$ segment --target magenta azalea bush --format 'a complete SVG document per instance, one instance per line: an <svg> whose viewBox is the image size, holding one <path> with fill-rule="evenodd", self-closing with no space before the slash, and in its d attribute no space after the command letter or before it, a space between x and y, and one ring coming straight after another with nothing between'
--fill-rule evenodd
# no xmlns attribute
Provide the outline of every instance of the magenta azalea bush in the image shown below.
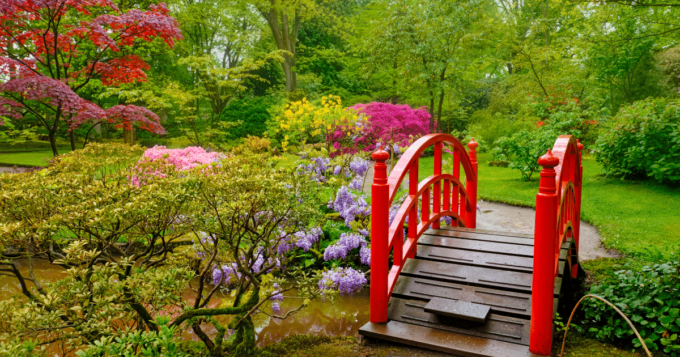
<svg viewBox="0 0 680 357"><path fill-rule="evenodd" d="M367 104L358 104L347 109L355 110L360 115L368 118L368 122L359 130L347 131L340 127L328 136L329 141L333 143L336 155L340 153L354 153L360 151L373 151L377 144L397 144L402 147L407 146L419 137L430 133L429 127L430 115L425 108L414 109L407 105L398 105L387 103L374 102Z"/></svg>

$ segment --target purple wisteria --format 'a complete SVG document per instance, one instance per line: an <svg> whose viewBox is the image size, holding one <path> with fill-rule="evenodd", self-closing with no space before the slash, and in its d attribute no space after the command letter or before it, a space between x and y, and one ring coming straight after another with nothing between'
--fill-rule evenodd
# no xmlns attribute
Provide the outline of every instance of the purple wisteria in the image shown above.
<svg viewBox="0 0 680 357"><path fill-rule="evenodd" d="M451 226L452 220L453 219L449 216L445 216L441 218L440 222L443 223L448 226Z"/></svg>
<svg viewBox="0 0 680 357"><path fill-rule="evenodd" d="M320 237L323 233L322 228L316 227L308 231L303 231L297 232L293 235L296 237L295 246L304 250L308 252L312 245L318 241Z"/></svg>
<svg viewBox="0 0 680 357"><path fill-rule="evenodd" d="M368 170L369 166L369 161L362 159L358 157L355 157L353 161L350 164L350 170L358 177L363 177Z"/></svg>
<svg viewBox="0 0 680 357"><path fill-rule="evenodd" d="M328 158L317 157L312 159L312 163L306 165L302 164L298 166L298 169L304 170L313 174L312 180L320 182L326 182L327 178L323 175L330 169L330 159Z"/></svg>
<svg viewBox="0 0 680 357"><path fill-rule="evenodd" d="M350 183L348 187L351 189L360 191L362 188L362 182L359 178L355 179Z"/></svg>
<svg viewBox="0 0 680 357"><path fill-rule="evenodd" d="M346 225L349 226L351 222L355 220L358 215L369 215L371 212L371 208L361 196L357 198L349 192L347 186L342 186L337 192L335 201L330 202L328 206L340 214L340 215L344 220Z"/></svg>
<svg viewBox="0 0 680 357"><path fill-rule="evenodd" d="M364 273L360 271L347 267L348 268L337 268L324 272L322 278L319 282L319 287L322 291L337 290L342 295L352 295L353 293L358 291L368 283Z"/></svg>
<svg viewBox="0 0 680 357"><path fill-rule="evenodd" d="M362 264L370 266L371 262L371 249L366 246L362 246L360 252L360 259Z"/></svg>
<svg viewBox="0 0 680 357"><path fill-rule="evenodd" d="M324 259L327 261L335 259L346 259L348 252L353 249L366 246L367 242L365 237L359 234L353 233L342 233L339 240L335 244L331 245L325 249L324 254Z"/></svg>

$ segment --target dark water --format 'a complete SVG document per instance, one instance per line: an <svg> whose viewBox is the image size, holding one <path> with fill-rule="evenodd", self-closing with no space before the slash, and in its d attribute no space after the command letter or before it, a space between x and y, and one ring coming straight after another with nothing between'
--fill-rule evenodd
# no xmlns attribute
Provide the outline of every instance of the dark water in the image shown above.
<svg viewBox="0 0 680 357"><path fill-rule="evenodd" d="M280 341L286 337L301 334L341 336L357 336L359 328L369 320L369 292L367 288L351 297L340 297L333 301L314 300L305 308L284 320L272 318L264 314L257 314L254 319L257 337L257 342L260 347ZM34 271L40 283L44 284L63 279L67 275L64 269L51 265L47 260L34 260ZM13 295L21 293L20 286L15 278L0 275L0 300L6 299ZM281 310L278 314L283 316L288 311L296 308L302 304L302 299L296 298L294 293L288 293L283 301L279 303ZM208 307L214 308L231 301L231 296L216 293ZM19 269L27 276L29 267L28 259L21 259L15 261ZM200 340L191 330L182 332L182 340ZM195 293L188 288L182 294L184 298L193 300ZM204 325L204 331L212 336L217 332L211 325ZM230 316L217 319L225 325L230 321ZM271 315L271 308L264 306L263 311ZM29 288L33 284L28 282Z"/></svg>

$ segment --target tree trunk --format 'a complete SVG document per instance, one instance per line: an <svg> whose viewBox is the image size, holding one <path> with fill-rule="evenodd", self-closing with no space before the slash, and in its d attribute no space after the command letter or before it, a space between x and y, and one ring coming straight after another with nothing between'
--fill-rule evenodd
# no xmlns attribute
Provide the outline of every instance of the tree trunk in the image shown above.
<svg viewBox="0 0 680 357"><path fill-rule="evenodd" d="M125 144L132 145L136 144L135 143L135 130L134 126L131 126L130 129L124 128L124 140Z"/></svg>
<svg viewBox="0 0 680 357"><path fill-rule="evenodd" d="M435 96L432 90L430 90L430 103L429 107L430 117L430 133L435 133L436 128L435 125L434 105L435 101Z"/></svg>
<svg viewBox="0 0 680 357"><path fill-rule="evenodd" d="M441 124L442 110L444 98L445 94L444 89L442 89L439 97L438 108L437 118L437 122L440 127L439 128L441 132Z"/></svg>
<svg viewBox="0 0 680 357"><path fill-rule="evenodd" d="M296 45L301 19L296 10L293 19L293 23L290 27L288 15L284 12L280 12L274 5L274 1L272 1L272 6L268 9L259 8L260 12L269 25L276 43L278 49L287 51L288 53L284 54L284 61L282 65L284 71L286 83L286 91L291 92L295 91L297 88L295 67Z"/></svg>
<svg viewBox="0 0 680 357"><path fill-rule="evenodd" d="M282 64L284 72L286 84L286 92L294 92L297 88L295 66L295 57L290 55L285 55L284 61Z"/></svg>
<svg viewBox="0 0 680 357"><path fill-rule="evenodd" d="M76 151L75 140L74 132L71 130L69 133L71 148L72 151Z"/></svg>
<svg viewBox="0 0 680 357"><path fill-rule="evenodd" d="M50 145L53 153L53 157L54 155L55 157L59 155L57 148L56 141L56 130L49 130L48 133Z"/></svg>

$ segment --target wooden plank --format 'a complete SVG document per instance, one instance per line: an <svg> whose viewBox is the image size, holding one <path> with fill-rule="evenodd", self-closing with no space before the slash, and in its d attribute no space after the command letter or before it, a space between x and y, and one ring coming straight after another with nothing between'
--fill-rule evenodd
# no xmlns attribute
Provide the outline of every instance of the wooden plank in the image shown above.
<svg viewBox="0 0 680 357"><path fill-rule="evenodd" d="M466 357L539 357L529 352L528 346L463 334L395 321L390 321L385 324L378 324L368 323L359 329L360 334L367 337L385 340L443 352Z"/></svg>
<svg viewBox="0 0 680 357"><path fill-rule="evenodd" d="M487 252L507 255L511 255L529 257L533 257L534 251L533 246L511 244L485 241L468 240L459 238L438 236L428 235L424 234L417 242L421 245L427 245L444 247L453 249L457 249L469 251Z"/></svg>
<svg viewBox="0 0 680 357"><path fill-rule="evenodd" d="M495 231L472 228L460 227L443 226L440 228L454 231L465 232L482 233L490 235L513 237L528 239L534 240L534 235L532 234L519 233L499 231Z"/></svg>
<svg viewBox="0 0 680 357"><path fill-rule="evenodd" d="M495 253L470 251L426 245L419 245L417 251L417 258L428 260L457 263L461 264L516 271L531 273L533 270L533 257L514 256Z"/></svg>
<svg viewBox="0 0 680 357"><path fill-rule="evenodd" d="M478 231L469 231L451 230L444 227L440 229L429 229L423 234L431 235L451 237L464 239L484 241L514 244L532 246L534 245L534 240L522 237L490 234Z"/></svg>
<svg viewBox="0 0 680 357"><path fill-rule="evenodd" d="M430 300L424 307L424 311L439 316L443 316L480 323L485 323L490 311L490 306L466 302L435 297Z"/></svg>
<svg viewBox="0 0 680 357"><path fill-rule="evenodd" d="M503 341L527 345L529 342L530 320L521 319L493 314L490 315L485 323L481 323L461 320L439 315L425 311L426 304L422 302L398 299L394 299L390 303L388 314L389 320L424 326L453 332Z"/></svg>
<svg viewBox="0 0 680 357"><path fill-rule="evenodd" d="M481 304L490 306L492 313L500 314L522 318L529 319L531 314L531 294L505 291L431 280L427 279L420 279L404 276L400 276L393 292L393 296L409 299L417 299L425 301L429 301L435 297Z"/></svg>
<svg viewBox="0 0 680 357"><path fill-rule="evenodd" d="M467 265L522 272L533 273L533 258L505 255L493 253L468 251L446 248L435 246L419 245L416 258L433 261L454 263L463 265ZM567 254L568 250L564 250L560 256L562 262L559 267L559 276L563 276Z"/></svg>
<svg viewBox="0 0 680 357"><path fill-rule="evenodd" d="M419 259L408 259L402 270L402 275L441 281L471 285L475 286L497 288L503 290L531 293L532 281L532 274L528 273L504 270L500 270L481 267L469 266L458 264L437 262ZM556 294L559 294L561 286L561 278L557 277L555 287Z"/></svg>

